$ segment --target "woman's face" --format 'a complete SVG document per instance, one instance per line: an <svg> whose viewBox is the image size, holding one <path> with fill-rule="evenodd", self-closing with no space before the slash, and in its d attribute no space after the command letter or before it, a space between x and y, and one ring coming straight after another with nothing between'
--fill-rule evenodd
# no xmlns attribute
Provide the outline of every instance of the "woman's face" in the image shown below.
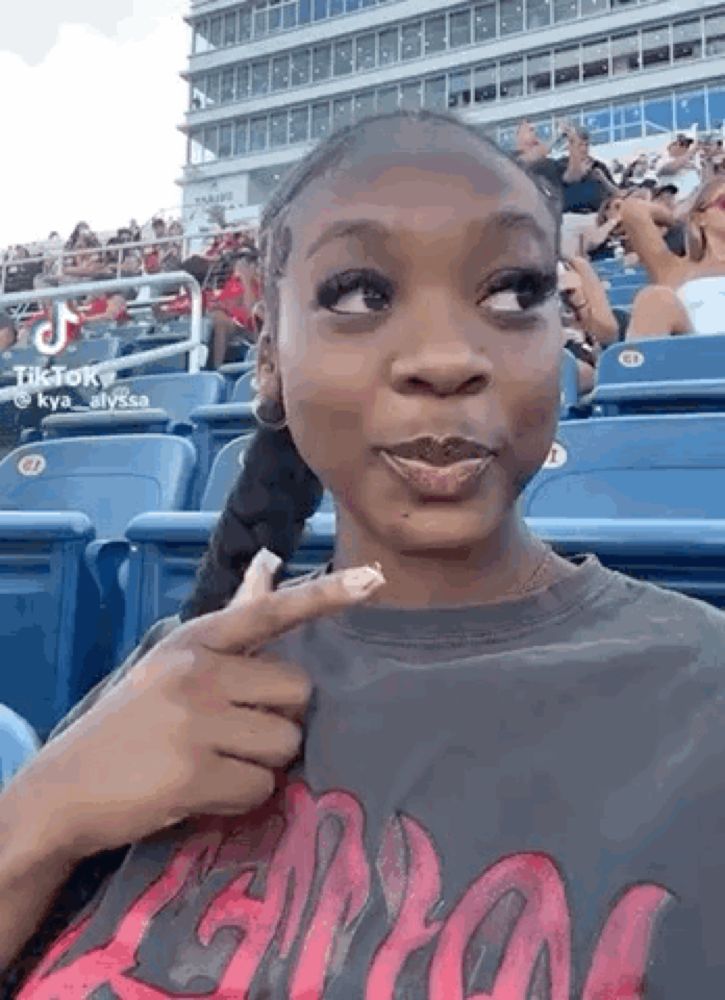
<svg viewBox="0 0 725 1000"><path fill-rule="evenodd" d="M280 310L277 338L270 355L277 365L288 424L301 455L338 501L338 535L407 552L469 549L486 540L511 517L516 497L547 456L558 418L561 335L556 288L556 227L539 191L524 174L474 140L454 134L450 141L437 135L422 149L415 134L391 153L390 137L366 144L365 156L330 179L312 183L290 213L292 248L285 277L279 282ZM413 478L391 459L390 449L423 438L463 438L477 443L479 456L473 479L446 485ZM269 376L263 347L259 374Z"/></svg>
<svg viewBox="0 0 725 1000"><path fill-rule="evenodd" d="M705 231L721 237L725 237L725 183L717 186L707 199L707 203L703 210L699 213L700 219L700 223Z"/></svg>

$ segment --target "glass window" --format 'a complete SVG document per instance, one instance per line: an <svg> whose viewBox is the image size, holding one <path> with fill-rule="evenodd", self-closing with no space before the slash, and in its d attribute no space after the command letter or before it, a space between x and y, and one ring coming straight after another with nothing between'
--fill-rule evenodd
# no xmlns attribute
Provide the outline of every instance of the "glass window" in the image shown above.
<svg viewBox="0 0 725 1000"><path fill-rule="evenodd" d="M222 46L223 38L223 16L217 16L211 18L210 41L211 47L216 49Z"/></svg>
<svg viewBox="0 0 725 1000"><path fill-rule="evenodd" d="M221 78L221 103L229 103L235 101L235 69L230 69L223 71Z"/></svg>
<svg viewBox="0 0 725 1000"><path fill-rule="evenodd" d="M256 118L252 118L250 124L250 152L261 152L267 149L268 141L268 120L266 115Z"/></svg>
<svg viewBox="0 0 725 1000"><path fill-rule="evenodd" d="M496 38L496 10L495 3L489 3L476 6L474 10L474 40L478 42L490 40Z"/></svg>
<svg viewBox="0 0 725 1000"><path fill-rule="evenodd" d="M218 159L219 141L219 128L215 125L213 126L207 126L204 130L204 137L203 141L204 145L204 162L210 162Z"/></svg>
<svg viewBox="0 0 725 1000"><path fill-rule="evenodd" d="M259 96L267 94L269 89L269 60L264 60L257 63L252 63L251 86L251 92L252 96Z"/></svg>
<svg viewBox="0 0 725 1000"><path fill-rule="evenodd" d="M269 0L268 21L268 29L270 33L272 33L280 30L282 19L281 4L280 0Z"/></svg>
<svg viewBox="0 0 725 1000"><path fill-rule="evenodd" d="M310 23L312 14L311 7L311 0L298 0L298 20L299 24L305 24Z"/></svg>
<svg viewBox="0 0 725 1000"><path fill-rule="evenodd" d="M526 6L527 16L526 22L528 31L550 26L552 14L551 4L551 0L527 0Z"/></svg>
<svg viewBox="0 0 725 1000"><path fill-rule="evenodd" d="M489 64L476 67L474 70L474 100L476 104L492 102L496 100L497 93L496 70L496 64Z"/></svg>
<svg viewBox="0 0 725 1000"><path fill-rule="evenodd" d="M357 11L360 7L360 0L346 0L346 12L352 12Z"/></svg>
<svg viewBox="0 0 725 1000"><path fill-rule="evenodd" d="M433 110L441 110L446 108L446 78L444 75L424 80L424 104L426 108Z"/></svg>
<svg viewBox="0 0 725 1000"><path fill-rule="evenodd" d="M674 59L679 61L683 60L698 59L702 57L702 27L700 19L696 18L673 24L673 51Z"/></svg>
<svg viewBox="0 0 725 1000"><path fill-rule="evenodd" d="M618 75L626 74L632 71L637 71L640 67L639 36L637 32L613 36L611 40L612 68L612 75Z"/></svg>
<svg viewBox="0 0 725 1000"><path fill-rule="evenodd" d="M375 114L375 92L371 90L354 95L354 117L356 121Z"/></svg>
<svg viewBox="0 0 725 1000"><path fill-rule="evenodd" d="M675 96L676 129L682 131L689 129L696 125L702 129L707 129L705 98L704 89L679 92Z"/></svg>
<svg viewBox="0 0 725 1000"><path fill-rule="evenodd" d="M247 99L249 95L250 75L250 68L248 63L237 66L236 75L236 87L237 99Z"/></svg>
<svg viewBox="0 0 725 1000"><path fill-rule="evenodd" d="M238 156L245 154L248 150L248 119L241 119L236 122L235 129L235 155Z"/></svg>
<svg viewBox="0 0 725 1000"><path fill-rule="evenodd" d="M716 56L725 54L725 14L717 14L705 18L706 56Z"/></svg>
<svg viewBox="0 0 725 1000"><path fill-rule="evenodd" d="M328 9L327 0L314 0L313 6L314 16L314 20L318 21L326 19L328 16Z"/></svg>
<svg viewBox="0 0 725 1000"><path fill-rule="evenodd" d="M442 51L446 48L446 19L445 15L437 15L437 16L426 18L425 23L425 53L426 55Z"/></svg>
<svg viewBox="0 0 725 1000"><path fill-rule="evenodd" d="M194 78L191 84L190 91L190 111L194 111L201 110L205 107L206 97L204 89L204 77Z"/></svg>
<svg viewBox="0 0 725 1000"><path fill-rule="evenodd" d="M708 85L708 103L710 126L711 129L721 129L725 120L725 86L721 85Z"/></svg>
<svg viewBox="0 0 725 1000"><path fill-rule="evenodd" d="M283 9L283 28L287 30L294 28L297 24L297 7L296 2L286 3Z"/></svg>
<svg viewBox="0 0 725 1000"><path fill-rule="evenodd" d="M524 91L523 76L523 58L520 57L512 60L501 61L499 69L499 92L501 100L507 100L523 96Z"/></svg>
<svg viewBox="0 0 725 1000"><path fill-rule="evenodd" d="M422 22L416 22L402 26L402 59L406 60L420 57L422 49Z"/></svg>
<svg viewBox="0 0 725 1000"><path fill-rule="evenodd" d="M533 94L550 90L552 85L552 66L551 53L547 52L536 55L527 57L527 90L529 94Z"/></svg>
<svg viewBox="0 0 725 1000"><path fill-rule="evenodd" d="M640 101L613 106L613 138L615 142L641 137L643 130L643 122L642 111Z"/></svg>
<svg viewBox="0 0 725 1000"><path fill-rule="evenodd" d="M584 111L583 116L583 123L590 135L591 141L593 145L606 144L611 142L611 107L608 105L600 108L592 108Z"/></svg>
<svg viewBox="0 0 725 1000"><path fill-rule="evenodd" d="M382 88L377 89L377 111L381 113L395 112L398 108L398 85L390 87Z"/></svg>
<svg viewBox="0 0 725 1000"><path fill-rule="evenodd" d="M334 58L333 71L335 76L342 76L350 74L353 70L353 43L351 38L343 41L336 42L334 48Z"/></svg>
<svg viewBox="0 0 725 1000"><path fill-rule="evenodd" d="M329 43L315 46L313 50L313 60L312 64L313 70L312 77L314 82L318 82L329 78L331 74L331 45Z"/></svg>
<svg viewBox="0 0 725 1000"><path fill-rule="evenodd" d="M224 15L224 46L230 46L236 44L237 36L237 13L235 12Z"/></svg>
<svg viewBox="0 0 725 1000"><path fill-rule="evenodd" d="M515 146L517 128L513 126L501 126L498 130L498 134L496 138L497 143L501 149L511 152Z"/></svg>
<svg viewBox="0 0 725 1000"><path fill-rule="evenodd" d="M309 137L309 107L305 106L290 110L289 129L289 141L291 145L308 141Z"/></svg>
<svg viewBox="0 0 725 1000"><path fill-rule="evenodd" d="M584 44L582 50L583 79L586 81L609 76L609 44L608 39L598 41Z"/></svg>
<svg viewBox="0 0 725 1000"><path fill-rule="evenodd" d="M379 45L379 65L382 66L393 64L399 61L399 36L397 27L380 32L378 37Z"/></svg>
<svg viewBox="0 0 725 1000"><path fill-rule="evenodd" d="M238 20L238 38L240 42L249 41L252 37L252 13L251 9L247 7L239 11Z"/></svg>
<svg viewBox="0 0 725 1000"><path fill-rule="evenodd" d="M449 47L454 48L471 44L471 10L464 10L464 11L453 13L449 15Z"/></svg>
<svg viewBox="0 0 725 1000"><path fill-rule="evenodd" d="M220 125L219 138L219 154L220 158L230 158L233 154L233 128L231 123Z"/></svg>
<svg viewBox="0 0 725 1000"><path fill-rule="evenodd" d="M275 57L272 61L272 91L278 91L288 89L290 76L289 71L289 56L286 54L281 56Z"/></svg>
<svg viewBox="0 0 725 1000"><path fill-rule="evenodd" d="M608 0L580 0L581 10L581 15L583 18L606 12L609 10L609 4Z"/></svg>
<svg viewBox="0 0 725 1000"><path fill-rule="evenodd" d="M560 88L578 84L580 80L580 56L579 45L555 50L554 55L554 75L555 87Z"/></svg>
<svg viewBox="0 0 725 1000"><path fill-rule="evenodd" d="M291 60L291 83L293 87L299 87L308 84L310 80L310 75L311 59L309 50L299 50L292 53Z"/></svg>
<svg viewBox="0 0 725 1000"><path fill-rule="evenodd" d="M358 72L372 69L375 67L376 51L375 53L376 40L375 35L371 33L356 38L356 71Z"/></svg>
<svg viewBox="0 0 725 1000"><path fill-rule="evenodd" d="M193 165L197 165L203 163L204 153L202 136L202 132L193 132L189 137L188 160Z"/></svg>
<svg viewBox="0 0 725 1000"><path fill-rule="evenodd" d="M330 132L330 107L329 102L325 101L312 105L311 138L316 139L324 138Z"/></svg>
<svg viewBox="0 0 725 1000"><path fill-rule="evenodd" d="M670 63L671 57L670 30L669 25L642 30L642 61L643 67L647 67L666 64Z"/></svg>
<svg viewBox="0 0 725 1000"><path fill-rule="evenodd" d="M644 127L645 135L659 135L671 133L674 128L673 107L672 94L644 101Z"/></svg>
<svg viewBox="0 0 725 1000"><path fill-rule="evenodd" d="M286 111L272 113L270 121L270 146L273 148L278 148L288 145L288 140L287 130L288 122L288 116Z"/></svg>
<svg viewBox="0 0 725 1000"><path fill-rule="evenodd" d="M351 123L353 119L353 105L351 97L337 98L333 102L333 128L340 128Z"/></svg>
<svg viewBox="0 0 725 1000"><path fill-rule="evenodd" d="M523 0L500 0L500 32L502 36L522 32L524 27L523 22Z"/></svg>
<svg viewBox="0 0 725 1000"><path fill-rule="evenodd" d="M406 83L402 84L400 106L406 110L417 110L421 108L422 104L422 86L420 82Z"/></svg>
<svg viewBox="0 0 725 1000"><path fill-rule="evenodd" d="M335 17L345 13L345 7L344 0L329 0L329 17Z"/></svg>
<svg viewBox="0 0 725 1000"><path fill-rule="evenodd" d="M206 79L207 97L207 106L212 105L217 105L220 101L220 73L216 72L209 74Z"/></svg>
<svg viewBox="0 0 725 1000"><path fill-rule="evenodd" d="M200 54L209 51L211 47L209 39L209 24L207 18L196 23L194 30L193 43L193 50L195 54ZM197 142L197 146L201 147Z"/></svg>
<svg viewBox="0 0 725 1000"><path fill-rule="evenodd" d="M255 6L254 13L254 36L257 37L263 36L268 33L267 10L266 3L260 3Z"/></svg>
<svg viewBox="0 0 725 1000"><path fill-rule="evenodd" d="M571 21L577 19L578 15L577 4L577 0L554 0L554 19L556 23L562 23Z"/></svg>
<svg viewBox="0 0 725 1000"><path fill-rule="evenodd" d="M448 98L448 106L451 108L458 108L465 107L471 104L472 93L471 92L471 70L464 70L448 73L448 80L449 91Z"/></svg>

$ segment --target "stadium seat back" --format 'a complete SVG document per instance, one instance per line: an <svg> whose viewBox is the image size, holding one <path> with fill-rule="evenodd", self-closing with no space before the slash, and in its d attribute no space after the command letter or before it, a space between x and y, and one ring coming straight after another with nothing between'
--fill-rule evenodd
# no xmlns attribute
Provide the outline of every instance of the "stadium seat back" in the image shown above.
<svg viewBox="0 0 725 1000"><path fill-rule="evenodd" d="M187 503L196 462L196 453L192 444L184 439L161 435L120 435L104 437L82 437L36 442L17 449L0 462L0 509L8 511L77 511L85 513L93 524L98 538L121 538L130 519L146 511L181 509Z"/></svg>
<svg viewBox="0 0 725 1000"><path fill-rule="evenodd" d="M252 435L248 434L238 438L225 445L215 458L201 501L200 509L204 511L219 511L224 507L227 495L238 476L243 466L246 452L252 439Z"/></svg>
<svg viewBox="0 0 725 1000"><path fill-rule="evenodd" d="M593 396L595 414L611 415L630 412L665 412L669 410L706 409L725 411L725 335L718 336L666 337L614 345L603 352L599 361L597 383Z"/></svg>
<svg viewBox="0 0 725 1000"><path fill-rule="evenodd" d="M58 356L54 363L61 364L74 368L96 364L117 358L121 351L121 340L116 337L100 337L95 339L83 340L72 343Z"/></svg>
<svg viewBox="0 0 725 1000"><path fill-rule="evenodd" d="M199 372L194 374L186 373L174 373L151 375L141 375L131 378L119 379L114 386L114 392L122 391L127 387L130 394L148 398L150 408L165 410L172 421L186 422L195 406L215 404L223 399L226 384L221 376L213 372Z"/></svg>
<svg viewBox="0 0 725 1000"><path fill-rule="evenodd" d="M256 384L255 380L256 372L252 370L242 375L235 384L230 401L233 402L252 403L256 394Z"/></svg>
<svg viewBox="0 0 725 1000"><path fill-rule="evenodd" d="M528 517L616 518L719 518L725 511L725 414L660 415L573 420L560 423L555 442L543 469L534 478L522 495L522 513Z"/></svg>

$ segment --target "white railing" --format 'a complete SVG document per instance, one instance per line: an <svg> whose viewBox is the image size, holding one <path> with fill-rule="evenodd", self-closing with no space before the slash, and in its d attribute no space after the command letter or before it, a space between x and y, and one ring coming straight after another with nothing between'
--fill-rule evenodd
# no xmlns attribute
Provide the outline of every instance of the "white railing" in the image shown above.
<svg viewBox="0 0 725 1000"><path fill-rule="evenodd" d="M189 338L163 347L158 347L88 366L89 372L99 376L106 373L114 373L142 366L148 363L182 354L189 354L189 371L194 373L199 371L206 348L202 342L203 328L202 298L200 285L193 276L185 272L171 272L161 274L70 285L52 289L42 289L0 296L0 311L10 306L46 301L54 303L70 299L75 299L102 292L118 292L137 289L141 286L155 286L172 284L189 288L191 300L191 324ZM22 382L22 391L31 395L48 390L47 383ZM14 401L18 391L18 385L11 386L0 389L0 402Z"/></svg>

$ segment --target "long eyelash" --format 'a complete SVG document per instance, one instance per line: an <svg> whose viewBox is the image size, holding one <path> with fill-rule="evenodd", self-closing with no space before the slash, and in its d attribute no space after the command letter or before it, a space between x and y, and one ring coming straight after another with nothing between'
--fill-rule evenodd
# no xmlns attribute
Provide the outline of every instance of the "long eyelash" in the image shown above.
<svg viewBox="0 0 725 1000"><path fill-rule="evenodd" d="M323 282L317 289L316 298L317 303L320 307L330 309L336 304L343 295L360 290L366 290L390 298L393 293L392 283L377 272L369 269L359 269L338 273Z"/></svg>
<svg viewBox="0 0 725 1000"><path fill-rule="evenodd" d="M482 293L482 298L487 297L501 291L512 291L518 296L521 309L530 309L545 302L558 292L558 279L555 271L544 271L531 269L507 272L496 276L486 287Z"/></svg>

